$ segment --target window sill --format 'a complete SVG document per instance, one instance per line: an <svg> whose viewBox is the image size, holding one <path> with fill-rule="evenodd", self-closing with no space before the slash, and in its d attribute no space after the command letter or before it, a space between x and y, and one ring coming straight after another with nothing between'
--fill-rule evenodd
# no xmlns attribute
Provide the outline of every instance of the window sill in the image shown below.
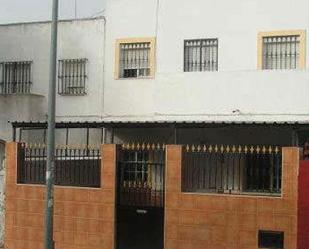
<svg viewBox="0 0 309 249"><path fill-rule="evenodd" d="M88 94L86 93L76 94L72 94L58 93L59 96L67 97L65 96L71 97L69 96L74 97L80 97L85 96Z"/></svg>
<svg viewBox="0 0 309 249"><path fill-rule="evenodd" d="M183 71L183 73L217 73L221 71L218 70L214 70L216 71Z"/></svg>
<svg viewBox="0 0 309 249"><path fill-rule="evenodd" d="M146 77L138 77L124 78L115 78L115 80L125 81L126 80L132 81L133 80L153 80L156 78L153 76L150 76Z"/></svg>
<svg viewBox="0 0 309 249"><path fill-rule="evenodd" d="M4 93L0 93L0 97L3 96L1 97L6 97L21 96L36 96L40 97L44 96L44 95L36 93L8 93L8 94L6 93L2 94Z"/></svg>
<svg viewBox="0 0 309 249"><path fill-rule="evenodd" d="M259 71L274 72L301 72L306 71L306 69L302 69L301 68L297 69L256 69Z"/></svg>

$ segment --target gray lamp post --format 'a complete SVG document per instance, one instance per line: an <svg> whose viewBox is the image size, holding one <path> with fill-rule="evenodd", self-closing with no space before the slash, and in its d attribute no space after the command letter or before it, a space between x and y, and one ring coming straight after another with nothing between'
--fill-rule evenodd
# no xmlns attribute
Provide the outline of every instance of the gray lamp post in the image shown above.
<svg viewBox="0 0 309 249"><path fill-rule="evenodd" d="M53 232L53 220L54 198L54 184L55 152L55 120L56 98L56 78L57 56L57 48L58 26L58 10L59 0L53 0L52 11L51 36L50 59L49 91L48 98L48 125L47 148L47 156L46 179L46 195L45 218L45 240L44 249L54 249Z"/></svg>

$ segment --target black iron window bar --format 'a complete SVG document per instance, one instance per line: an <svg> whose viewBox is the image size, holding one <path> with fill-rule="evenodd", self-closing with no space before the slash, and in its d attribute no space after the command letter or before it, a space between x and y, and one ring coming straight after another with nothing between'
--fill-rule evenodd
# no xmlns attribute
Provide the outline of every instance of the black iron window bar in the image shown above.
<svg viewBox="0 0 309 249"><path fill-rule="evenodd" d="M120 44L120 73L119 78L133 78L146 77L150 75L150 54L151 46L149 41L145 43L130 43Z"/></svg>
<svg viewBox="0 0 309 249"><path fill-rule="evenodd" d="M164 176L165 154L165 146L158 144L129 144L122 146L118 153L118 157L119 159L117 168L118 180L118 204L121 206L150 207L164 207Z"/></svg>
<svg viewBox="0 0 309 249"><path fill-rule="evenodd" d="M231 194L271 194L280 195L281 191L282 165L281 167L282 157L281 150L277 147L267 147L227 146L196 146L187 146L184 153L184 159L182 171L182 190L185 192L207 192Z"/></svg>
<svg viewBox="0 0 309 249"><path fill-rule="evenodd" d="M14 62L4 62L0 63L0 71L1 75L0 80L1 78L0 87L0 93L3 94L26 94L31 92L32 79L31 70L32 62L30 61L18 61Z"/></svg>
<svg viewBox="0 0 309 249"><path fill-rule="evenodd" d="M263 69L267 70L284 69L299 69L300 49L300 35L292 35L290 36L277 36L263 37Z"/></svg>
<svg viewBox="0 0 309 249"><path fill-rule="evenodd" d="M101 184L101 153L100 149L95 147L69 146L58 146L55 150L55 184L63 186L90 187L98 188ZM46 168L46 145L27 145L20 142L18 149L18 165L17 180L19 184L45 184Z"/></svg>
<svg viewBox="0 0 309 249"><path fill-rule="evenodd" d="M218 71L218 39L199 39L195 40L184 40L184 72L203 71Z"/></svg>
<svg viewBox="0 0 309 249"><path fill-rule="evenodd" d="M86 93L86 85L87 73L86 69L87 59L83 58L84 59L69 59L59 60L58 63L58 94L63 95L85 95Z"/></svg>

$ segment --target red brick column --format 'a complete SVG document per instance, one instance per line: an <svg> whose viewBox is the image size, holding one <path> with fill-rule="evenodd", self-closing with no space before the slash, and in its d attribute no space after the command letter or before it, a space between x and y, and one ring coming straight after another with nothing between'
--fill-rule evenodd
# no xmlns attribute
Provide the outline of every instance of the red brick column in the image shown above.
<svg viewBox="0 0 309 249"><path fill-rule="evenodd" d="M182 146L176 145L167 145L166 150L166 161L165 184L165 218L164 249L178 249L179 245L177 240L178 236L179 214L179 199L181 191L181 175L182 153Z"/></svg>
<svg viewBox="0 0 309 249"><path fill-rule="evenodd" d="M89 188L65 187L55 186L54 231L55 249L114 249L115 227L115 185L116 145L102 145L101 176L101 188ZM45 187L34 185L22 185L16 183L17 149L17 143L10 143L6 145L7 165L6 200L5 207L6 211L5 242L6 249L43 249L44 223Z"/></svg>

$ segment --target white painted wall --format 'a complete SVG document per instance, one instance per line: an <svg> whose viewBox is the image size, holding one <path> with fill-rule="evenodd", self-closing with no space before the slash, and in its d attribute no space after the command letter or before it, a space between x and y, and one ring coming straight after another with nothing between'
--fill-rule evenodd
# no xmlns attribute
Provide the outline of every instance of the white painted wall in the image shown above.
<svg viewBox="0 0 309 249"><path fill-rule="evenodd" d="M257 51L257 31L300 29L309 30L308 0L238 0L226 2L215 0L197 0L193 1L179 0L108 0L106 9L107 19L106 38L104 34L104 19L65 21L59 23L59 59L85 57L89 60L88 67L87 96L57 96L57 121L166 121L290 121L309 122L309 109L306 105L309 88L309 61L305 71L256 71ZM16 102L14 109L7 108L1 117L1 126L8 130L7 120L15 121L18 117L7 113L20 113L20 110L25 110L18 120L46 120L46 100L48 85L50 23L25 24L0 26L0 61L15 60L33 60L33 93L44 97L35 104L38 108L37 114L23 102ZM157 65L155 79L122 80L114 80L115 39L130 37L157 37L156 61ZM219 39L219 72L183 73L183 40L186 39L215 37ZM5 100L0 95L0 102ZM104 72L104 56L105 58L105 75ZM309 58L309 48L306 56Z"/></svg>
<svg viewBox="0 0 309 249"><path fill-rule="evenodd" d="M307 61L307 69L303 71L257 71L257 32L262 31L303 29L309 30L309 2L305 0L241 0L229 1L207 0L108 0L107 5L106 79L105 83L104 114L108 119L137 120L192 120L225 121L294 121L309 122L309 109L306 105L309 88L309 62ZM128 79L114 80L114 67L115 39L129 37L157 37L157 45L156 56L157 68L155 79L141 80ZM183 73L183 40L195 38L219 38L219 72L209 72ZM309 49L307 49L307 59L309 59Z"/></svg>
<svg viewBox="0 0 309 249"><path fill-rule="evenodd" d="M47 112L47 97L48 91L49 69L50 31L50 22L42 23L30 23L7 25L0 25L0 61L10 61L33 60L32 76L33 80L32 90L30 95L20 95L4 96L0 95L0 104L1 108L0 117L0 139L10 140L12 136L11 126L7 121L27 121L31 120L36 121L45 121ZM102 115L103 101L103 70L104 42L104 19L82 19L84 20L64 21L59 22L58 58L62 59L87 58L87 76L86 86L87 96L63 96L57 95L57 109L56 113L58 121L80 121L84 120L91 121L99 120Z"/></svg>
<svg viewBox="0 0 309 249"><path fill-rule="evenodd" d="M1 109L0 114L0 140L8 141L12 141L12 127L10 121L19 121L40 120L46 120L46 111L47 107L46 98L40 95L15 95L1 96L0 94L0 105Z"/></svg>

